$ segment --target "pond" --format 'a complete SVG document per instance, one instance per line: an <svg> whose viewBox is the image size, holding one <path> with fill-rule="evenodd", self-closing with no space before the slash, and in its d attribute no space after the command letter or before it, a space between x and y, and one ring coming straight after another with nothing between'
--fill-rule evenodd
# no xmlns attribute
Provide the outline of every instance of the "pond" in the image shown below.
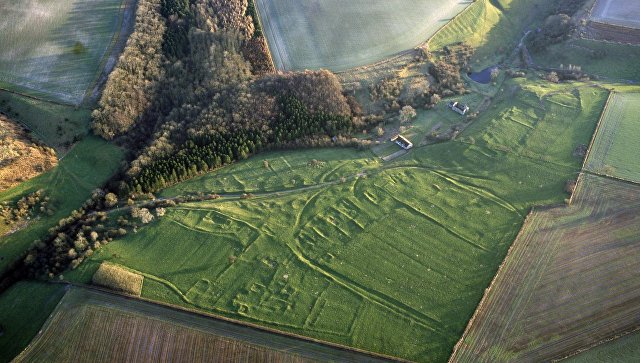
<svg viewBox="0 0 640 363"><path fill-rule="evenodd" d="M491 77L491 73L495 70L498 69L498 66L491 66L479 72L476 72L468 73L468 76L474 81L483 84L487 84L491 82L492 81Z"/></svg>

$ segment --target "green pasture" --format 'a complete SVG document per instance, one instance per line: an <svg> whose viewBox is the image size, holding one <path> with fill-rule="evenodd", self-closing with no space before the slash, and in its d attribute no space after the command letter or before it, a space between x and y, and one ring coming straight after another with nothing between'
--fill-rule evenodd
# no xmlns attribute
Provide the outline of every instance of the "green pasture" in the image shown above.
<svg viewBox="0 0 640 363"><path fill-rule="evenodd" d="M472 59L472 67L479 70L498 63L511 54L527 30L535 29L549 14L549 10L556 2L552 0L477 0L466 10L436 33L429 41L430 50L436 50L453 43L463 42L476 48L476 52Z"/></svg>
<svg viewBox="0 0 640 363"><path fill-rule="evenodd" d="M87 90L95 80L103 64L103 59L111 47L114 36L119 31L122 19L121 0L76 1L72 0L30 0L22 1L0 0L0 42L2 49L0 56L0 87L74 104L81 103Z"/></svg>
<svg viewBox="0 0 640 363"><path fill-rule="evenodd" d="M62 156L77 139L83 137L88 132L90 119L90 110L83 108L76 108L30 98L4 91L0 91L0 112L6 114L11 119L17 121L31 130L31 135L48 145L56 149L58 156Z"/></svg>
<svg viewBox="0 0 640 363"><path fill-rule="evenodd" d="M64 157L54 169L42 174L0 194L0 201L15 201L22 196L42 188L51 199L51 204L55 210L53 215L30 221L27 227L13 234L0 238L0 271L2 271L28 248L34 240L45 236L49 228L57 224L59 220L68 216L72 210L79 208L91 195L93 190L102 186L112 175L116 171L123 156L122 150L116 146L94 136L86 136L83 140L75 145Z"/></svg>
<svg viewBox="0 0 640 363"><path fill-rule="evenodd" d="M567 363L592 363L609 362L630 363L637 362L640 358L640 333L636 332L614 340L592 348L584 352L570 358L565 361Z"/></svg>
<svg viewBox="0 0 640 363"><path fill-rule="evenodd" d="M65 274L68 279L87 283L102 260L126 266L144 275L143 297L194 308L316 338L418 361L446 360L532 205L560 204L567 197L562 188L580 170L581 160L572 158L573 145L588 143L608 93L578 84L561 87L536 82L536 89L501 93L493 107L456 141L419 147L394 162L384 163L368 152L345 149L291 151L265 154L167 189L163 196L220 191L232 194L218 200L183 204L167 210L167 215L123 239L107 245L76 270ZM531 115L524 133L507 122L495 123L495 117L514 112L514 108ZM323 168L309 168L308 160L326 160ZM251 191L254 197L242 200L233 194ZM505 84L506 91L521 85L511 80ZM264 167L265 158L276 171ZM553 91L541 100L537 95ZM550 145L543 156L542 144Z"/></svg>
<svg viewBox="0 0 640 363"><path fill-rule="evenodd" d="M616 92L612 96L601 122L601 126L596 135L585 166L587 170L600 174L607 175L640 183L640 125L640 93L620 93Z"/></svg>
<svg viewBox="0 0 640 363"><path fill-rule="evenodd" d="M0 337L0 362L9 362L28 345L41 328L64 294L65 290L64 285L55 285L29 281L31 282L18 282L0 296L0 324L3 329L3 333Z"/></svg>
<svg viewBox="0 0 640 363"><path fill-rule="evenodd" d="M255 0L260 14L265 34L275 63L278 68L288 70L321 69L343 70L376 62L400 52L414 47L424 42L453 17L471 4L471 1L447 0L397 0L372 2L364 0L341 1L337 0L312 1L306 0L277 0L273 1Z"/></svg>
<svg viewBox="0 0 640 363"><path fill-rule="evenodd" d="M604 80L625 82L630 81L640 81L640 69L635 62L629 60L640 58L640 46L634 46L582 39L580 39L549 46L546 51L540 54L533 54L533 59L536 65L545 67L558 68L562 65L567 66L571 64L580 66L585 73L596 76Z"/></svg>

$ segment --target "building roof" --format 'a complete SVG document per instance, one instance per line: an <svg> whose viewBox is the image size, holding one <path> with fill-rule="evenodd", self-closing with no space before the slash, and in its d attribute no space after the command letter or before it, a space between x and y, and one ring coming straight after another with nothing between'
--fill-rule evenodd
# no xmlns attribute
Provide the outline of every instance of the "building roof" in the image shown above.
<svg viewBox="0 0 640 363"><path fill-rule="evenodd" d="M413 145L410 141L401 135L397 135L391 138L391 140L400 146L405 149L410 149Z"/></svg>

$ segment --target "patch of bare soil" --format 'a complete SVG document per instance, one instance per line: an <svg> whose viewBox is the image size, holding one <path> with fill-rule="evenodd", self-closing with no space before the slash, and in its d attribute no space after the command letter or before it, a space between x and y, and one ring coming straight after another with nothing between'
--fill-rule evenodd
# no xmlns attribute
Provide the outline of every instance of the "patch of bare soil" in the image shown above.
<svg viewBox="0 0 640 363"><path fill-rule="evenodd" d="M56 166L58 161L54 150L32 139L23 128L0 113L0 191L6 190L20 183L36 176Z"/></svg>

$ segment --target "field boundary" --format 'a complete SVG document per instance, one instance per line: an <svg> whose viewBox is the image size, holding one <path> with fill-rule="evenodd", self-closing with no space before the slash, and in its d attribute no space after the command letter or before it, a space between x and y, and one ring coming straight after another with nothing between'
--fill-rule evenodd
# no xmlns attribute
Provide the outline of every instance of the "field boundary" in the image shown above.
<svg viewBox="0 0 640 363"><path fill-rule="evenodd" d="M318 339L276 329L211 313L199 310L150 299L143 297L137 297L120 293L116 291L88 284L65 281L48 281L51 283L58 284L90 290L94 290L100 292L130 300L140 301L175 310L182 312L207 318L215 319L269 333L304 341L318 344L344 351L367 355L374 358L398 362L411 362L411 361L396 357L347 346Z"/></svg>
<svg viewBox="0 0 640 363"><path fill-rule="evenodd" d="M468 6L461 12L455 16L446 24L437 31L428 39L422 44L420 45L422 46L426 45L429 46L429 43L441 32L460 17L475 6L481 6L477 4L484 0L476 1L478 0L471 0L474 2Z"/></svg>
<svg viewBox="0 0 640 363"><path fill-rule="evenodd" d="M487 302L489 293L492 289L498 277L512 254L517 241L524 232L529 222L530 224L531 216L537 211L535 207L532 207L525 218L519 231L508 250L504 258L493 277L489 285L485 290L481 299L466 327L462 335L454 347L448 359L448 363L454 363L453 357L458 351L464 343L472 326L480 312L484 309Z"/></svg>

